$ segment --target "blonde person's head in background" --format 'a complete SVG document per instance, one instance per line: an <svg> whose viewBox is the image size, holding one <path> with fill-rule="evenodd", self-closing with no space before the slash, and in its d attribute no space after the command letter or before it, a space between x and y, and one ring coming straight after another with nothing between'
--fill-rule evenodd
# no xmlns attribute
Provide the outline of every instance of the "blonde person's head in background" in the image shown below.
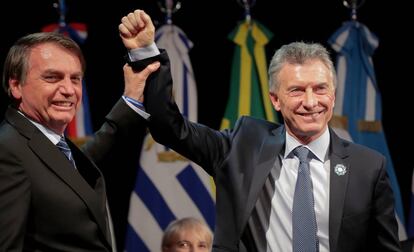
<svg viewBox="0 0 414 252"><path fill-rule="evenodd" d="M203 222L195 218L190 217L179 219L174 221L169 224L164 233L161 246L162 252L176 252L189 251L193 252L200 251L211 251L212 245L213 235L208 226Z"/></svg>

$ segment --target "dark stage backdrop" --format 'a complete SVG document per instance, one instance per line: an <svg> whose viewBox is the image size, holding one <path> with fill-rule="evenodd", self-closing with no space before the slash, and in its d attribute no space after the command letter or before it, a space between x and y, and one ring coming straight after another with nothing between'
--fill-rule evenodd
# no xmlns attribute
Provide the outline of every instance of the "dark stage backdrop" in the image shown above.
<svg viewBox="0 0 414 252"><path fill-rule="evenodd" d="M358 20L364 24L379 37L380 44L373 58L379 87L382 94L383 108L383 123L401 190L406 214L408 213L411 179L413 166L411 162L412 148L402 148L403 144L412 144L414 140L411 127L408 121L412 114L412 75L407 62L412 58L412 44L407 37L412 36L412 28L407 29L413 14L407 15L403 11L408 9L408 3L396 1L385 1L367 0L358 11ZM199 99L199 122L215 128L219 128L228 97L230 72L233 47L227 36L243 17L243 10L236 0L223 0L197 1L181 0L182 8L173 15L173 22L184 30L195 45L190 53L197 83ZM123 90L122 70L124 50L118 34L117 28L123 15L137 8L143 9L152 16L157 25L163 24L164 16L158 7L156 0L79 1L67 0L67 22L85 22L88 26L88 38L83 47L87 62L86 79L90 102L93 125L97 129L112 106L121 95ZM257 0L251 11L252 17L262 23L274 33L274 37L266 47L268 61L275 50L283 44L298 40L319 42L327 46L326 41L343 22L350 19L350 10L344 7L341 0L293 0L285 1ZM1 32L0 47L1 69L8 49L17 38L26 34L39 31L46 24L57 22L58 16L52 0L34 1L5 0L0 3ZM135 176L135 165L139 152L139 139L136 138L138 148L127 153L114 153L113 162L108 164L108 168L112 166L111 172L106 172L110 200L119 238L123 236L129 197ZM2 93L0 97L0 120L7 105L7 97Z"/></svg>

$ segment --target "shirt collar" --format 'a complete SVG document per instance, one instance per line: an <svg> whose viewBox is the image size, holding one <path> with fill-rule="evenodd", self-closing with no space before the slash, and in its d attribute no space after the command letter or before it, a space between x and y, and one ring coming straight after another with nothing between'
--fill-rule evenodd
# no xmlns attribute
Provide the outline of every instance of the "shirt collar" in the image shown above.
<svg viewBox="0 0 414 252"><path fill-rule="evenodd" d="M55 145L59 142L62 136L49 129L43 125L39 123L34 121L25 115L20 111L17 111L33 124Z"/></svg>
<svg viewBox="0 0 414 252"><path fill-rule="evenodd" d="M285 147L284 158L287 158L288 156L291 152L293 150L297 147L302 145L309 149L319 160L323 162L325 159L328 150L330 138L330 134L328 128L326 128L325 132L319 137L307 145L303 145L286 131L286 143Z"/></svg>

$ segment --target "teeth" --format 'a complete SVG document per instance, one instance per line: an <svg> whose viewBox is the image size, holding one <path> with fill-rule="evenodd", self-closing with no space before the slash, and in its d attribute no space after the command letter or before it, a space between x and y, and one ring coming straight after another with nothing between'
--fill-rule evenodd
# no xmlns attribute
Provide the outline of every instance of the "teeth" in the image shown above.
<svg viewBox="0 0 414 252"><path fill-rule="evenodd" d="M61 106L67 106L67 107L71 106L72 103L70 102L55 102L56 105Z"/></svg>
<svg viewBox="0 0 414 252"><path fill-rule="evenodd" d="M302 114L302 116L309 117L316 117L321 113L319 112L313 112L315 113L310 113Z"/></svg>

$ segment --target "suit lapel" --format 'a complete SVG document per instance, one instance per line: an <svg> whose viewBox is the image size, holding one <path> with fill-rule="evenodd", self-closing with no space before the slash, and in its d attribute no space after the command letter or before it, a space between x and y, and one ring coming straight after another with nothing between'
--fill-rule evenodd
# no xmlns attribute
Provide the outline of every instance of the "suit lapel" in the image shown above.
<svg viewBox="0 0 414 252"><path fill-rule="evenodd" d="M78 171L74 169L62 153L38 130L29 141L29 146L32 150L46 165L50 169L54 171L56 175L68 185L84 202L90 210L100 228L103 232L105 236L108 240L106 222L104 213L105 205L103 204L99 194L89 185ZM88 165L82 162L77 162L77 166ZM98 190L102 190L102 184L98 184Z"/></svg>
<svg viewBox="0 0 414 252"><path fill-rule="evenodd" d="M107 234L106 217L104 214L105 203L97 192L101 192L104 190L103 186L103 182L98 182L93 189L79 173L76 169L73 168L66 158L52 142L39 130L23 116L18 113L15 109L9 108L6 114L6 120L12 125L23 135L28 139L28 146L45 164L47 168L51 170L78 195L90 210L96 221L110 245L110 240ZM95 167L92 162L82 160L78 165L84 165L93 168ZM72 150L74 148L73 144L69 144ZM80 150L76 148L75 152L80 152ZM101 181L103 178L101 174Z"/></svg>
<svg viewBox="0 0 414 252"><path fill-rule="evenodd" d="M330 199L329 206L330 204L329 215L329 229L330 251L336 251L339 233L339 231L341 228L344 204L348 182L349 175L351 168L349 162L349 156L347 148L347 142L341 139L330 129L331 141L329 152L330 158ZM344 172L344 166L347 171Z"/></svg>
<svg viewBox="0 0 414 252"><path fill-rule="evenodd" d="M244 228L247 222L256 203L260 193L263 188L265 182L271 170L274 166L279 153L281 152L283 147L285 143L285 133L284 126L281 126L271 132L269 136L264 138L261 148L260 148L258 161L255 167L253 167L251 176L249 176L250 182L250 188L247 199L246 208L242 220L242 227ZM239 230L242 232L244 230Z"/></svg>
<svg viewBox="0 0 414 252"><path fill-rule="evenodd" d="M78 164L78 170L82 176L84 182L86 181L94 191L99 205L95 209L96 213L95 217L104 234L107 239L109 247L112 243L111 238L111 232L109 229L109 219L107 206L106 189L104 177L100 170L96 166L77 146L68 139L67 142L71 149L73 153L74 157Z"/></svg>

